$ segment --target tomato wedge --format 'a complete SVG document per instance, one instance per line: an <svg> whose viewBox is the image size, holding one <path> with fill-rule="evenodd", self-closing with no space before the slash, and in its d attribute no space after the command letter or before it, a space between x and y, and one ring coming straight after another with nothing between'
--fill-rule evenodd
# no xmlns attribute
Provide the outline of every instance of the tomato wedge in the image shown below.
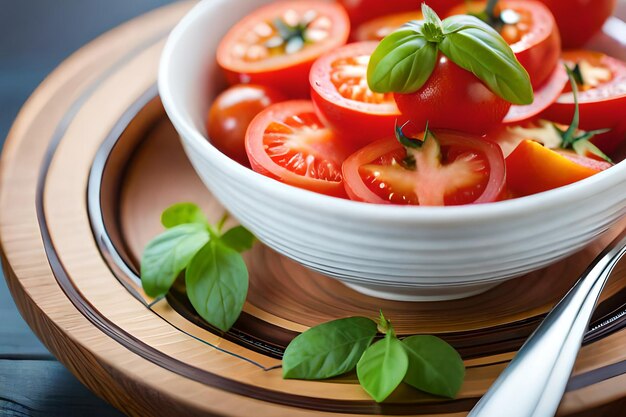
<svg viewBox="0 0 626 417"><path fill-rule="evenodd" d="M217 61L231 84L246 83L260 84L279 90L289 97L306 97L309 90L307 81L310 68L315 59L324 53L344 44L348 39L350 28L349 19L344 9L339 5L324 1L310 0L299 0L272 3L253 12L233 26L220 43L217 52Z"/></svg>
<svg viewBox="0 0 626 417"><path fill-rule="evenodd" d="M549 9L539 1L531 0L505 0L498 3L496 12L501 19L507 22L499 27L499 32L510 46L519 61L529 74L533 87L539 87L549 78L558 62L561 49L559 33L553 16ZM470 1L451 10L450 15L456 14L479 13L485 9L487 1Z"/></svg>
<svg viewBox="0 0 626 417"><path fill-rule="evenodd" d="M378 42L360 42L346 45L322 56L314 64L310 74L311 96L320 117L325 123L338 133L343 140L349 142L355 146L362 146L376 139L393 134L395 121L401 116L393 97L393 93L382 94L372 92L369 88L367 82L367 67L371 54L377 46Z"/></svg>
<svg viewBox="0 0 626 417"><path fill-rule="evenodd" d="M504 118L503 123L508 124L517 124L531 119L537 116L556 101L561 94L564 87L568 82L568 78L567 73L562 65L557 65L554 69L552 74L548 80L540 87L534 90L534 101L529 105L512 105Z"/></svg>
<svg viewBox="0 0 626 417"><path fill-rule="evenodd" d="M285 183L301 188L333 196L344 197L345 193L342 182L341 165L348 153L336 135L322 124L314 111L312 102L303 100L292 100L272 105L260 113L253 119L248 128L245 142L246 150L252 169L257 172Z"/></svg>
<svg viewBox="0 0 626 417"><path fill-rule="evenodd" d="M626 63L603 53L583 50L565 51L562 55L562 59L571 67L578 64L583 83L578 84L578 97L580 117L580 128L587 131L608 128L609 132L595 136L592 142L606 153L613 153L622 143L626 142L626 77ZM574 114L574 100L568 83L564 92L542 115L543 118L565 124L569 124Z"/></svg>
<svg viewBox="0 0 626 417"><path fill-rule="evenodd" d="M394 138L379 140L365 147L348 157L342 167L346 192L351 199L370 203L416 205L456 205L496 201L503 191L505 180L504 159L498 146L486 140L458 132L441 130L433 132L435 140L428 136L419 150L407 150ZM414 169L405 162L408 154L415 164Z"/></svg>
<svg viewBox="0 0 626 417"><path fill-rule="evenodd" d="M588 177L612 166L610 163L582 156L570 151L561 150L557 151L549 149L532 140L525 140L520 143L506 159L507 181L508 188L517 196L524 196L534 194L570 184Z"/></svg>
<svg viewBox="0 0 626 417"><path fill-rule="evenodd" d="M354 32L354 39L357 41L363 41L374 40L379 41L406 23L413 20L421 20L423 16L420 10L417 10L407 12L385 15L365 22L358 27Z"/></svg>

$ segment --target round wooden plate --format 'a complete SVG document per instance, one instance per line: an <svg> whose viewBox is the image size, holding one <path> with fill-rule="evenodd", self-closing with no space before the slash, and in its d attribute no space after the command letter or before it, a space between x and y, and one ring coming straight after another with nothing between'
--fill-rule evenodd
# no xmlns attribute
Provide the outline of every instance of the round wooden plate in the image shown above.
<svg viewBox="0 0 626 417"><path fill-rule="evenodd" d="M0 189L0 233L3 265L10 288L22 314L49 349L89 388L129 415L310 416L323 411L335 415L414 415L463 416L473 406L554 303L561 298L595 255L625 226L624 222L577 254L557 264L468 299L431 303L406 303L381 300L361 295L333 280L311 272L259 244L245 256L250 270L250 292L242 315L231 331L222 335L197 316L187 301L182 286L177 284L165 299L151 300L142 291L137 275L137 261L146 242L160 231L159 213L172 202L195 201L217 220L224 211L196 177L161 106L155 86L158 58L168 32L192 4L178 3L143 16L99 38L68 59L42 84L25 106L12 129L3 154ZM402 335L434 332L458 348L467 366L467 377L457 400L444 400L402 386L384 405L372 402L350 375L326 381L282 380L279 360L288 341L308 327L330 319L352 315L376 316L381 307ZM622 263L607 286L587 334L559 413L569 415L598 407L626 396L626 271Z"/></svg>

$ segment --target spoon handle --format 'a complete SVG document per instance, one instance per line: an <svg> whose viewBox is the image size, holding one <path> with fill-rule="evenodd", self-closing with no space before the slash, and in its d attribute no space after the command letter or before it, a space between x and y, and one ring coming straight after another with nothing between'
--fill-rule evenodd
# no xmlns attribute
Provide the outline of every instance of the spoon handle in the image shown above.
<svg viewBox="0 0 626 417"><path fill-rule="evenodd" d="M590 319L600 294L614 267L626 252L626 231L624 231L596 258L573 287L548 315L521 348L507 367L468 415L468 417L553 417L561 400L573 368L584 335L588 328Z"/></svg>

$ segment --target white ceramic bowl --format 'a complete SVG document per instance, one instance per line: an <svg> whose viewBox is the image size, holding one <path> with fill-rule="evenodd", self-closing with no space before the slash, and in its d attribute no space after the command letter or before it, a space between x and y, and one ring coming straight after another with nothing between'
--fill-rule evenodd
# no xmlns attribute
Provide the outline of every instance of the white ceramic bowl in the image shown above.
<svg viewBox="0 0 626 417"><path fill-rule="evenodd" d="M204 124L207 111L219 85L220 71L215 62L215 51L220 40L230 27L247 13L271 1L267 0L206 0L194 7L172 32L162 56L159 77L159 90L166 110L181 137L187 155L207 187L236 218L268 246L310 268L337 279L359 291L378 297L401 300L435 300L465 297L482 292L504 281L550 264L580 249L608 228L626 213L626 164L622 163L583 181L545 193L509 201L471 206L433 208L373 205L333 198L285 185L247 169L228 158L209 143Z"/></svg>

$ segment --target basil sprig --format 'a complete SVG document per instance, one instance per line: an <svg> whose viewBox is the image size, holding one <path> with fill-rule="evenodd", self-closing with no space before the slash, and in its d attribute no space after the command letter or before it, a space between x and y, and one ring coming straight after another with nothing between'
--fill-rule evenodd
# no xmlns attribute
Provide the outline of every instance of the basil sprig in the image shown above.
<svg viewBox="0 0 626 417"><path fill-rule="evenodd" d="M337 376L356 369L359 382L365 391L377 402L382 402L403 382L424 392L452 398L456 396L464 380L465 370L461 357L450 345L435 336L417 335L400 340L396 335L390 321L386 319L381 311L378 323L368 318L360 317L352 317L335 320L313 327L294 338L285 351L282 364L284 378L307 379L323 379ZM385 335L382 339L372 344L377 328Z"/></svg>
<svg viewBox="0 0 626 417"><path fill-rule="evenodd" d="M428 5L422 4L423 20L410 22L383 39L372 55L368 66L367 75L368 85L372 91L382 93L413 93L423 86L434 70L440 52L457 65L471 72L482 81L498 96L514 104L525 105L533 102L533 92L528 73L518 61L509 46L495 29L474 16L464 15L451 16L442 21Z"/></svg>
<svg viewBox="0 0 626 417"><path fill-rule="evenodd" d="M240 315L245 301L248 289L248 271L240 252L250 249L255 240L254 236L242 226L237 226L223 233L222 228L227 217L225 216L214 226L210 225L200 208L190 203L180 203L170 207L163 212L160 222L168 229L150 241L144 251L141 261L141 280L144 291L151 297L161 297L167 293L181 272L186 269L185 279L187 295L196 312L209 323L223 331L228 331Z"/></svg>

